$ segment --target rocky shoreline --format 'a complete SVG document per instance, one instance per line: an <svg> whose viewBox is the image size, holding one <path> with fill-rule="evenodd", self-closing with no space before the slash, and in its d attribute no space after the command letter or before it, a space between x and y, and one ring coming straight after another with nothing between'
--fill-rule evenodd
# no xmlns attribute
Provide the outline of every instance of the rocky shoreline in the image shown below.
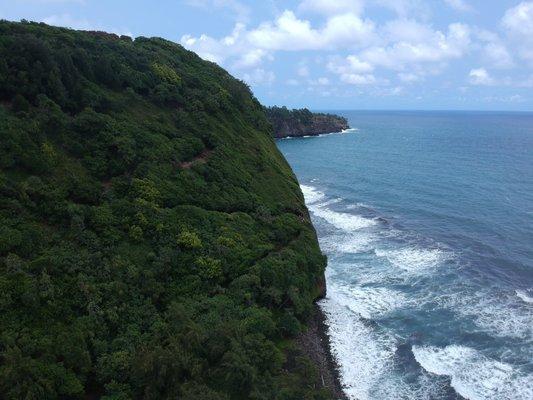
<svg viewBox="0 0 533 400"><path fill-rule="evenodd" d="M312 360L318 370L321 382L319 384L333 393L335 399L340 400L348 400L348 398L342 389L342 385L340 379L339 368L331 352L329 337L327 333L327 326L325 322L325 316L318 304L315 304L312 316L307 324L308 328L305 332L301 333L295 341L300 350Z"/></svg>
<svg viewBox="0 0 533 400"><path fill-rule="evenodd" d="M265 111L273 129L273 136L277 139L291 137L316 136L324 134L343 131L350 128L347 119L338 115L326 113L318 113L312 112L307 109L296 109L290 110L285 107L268 107Z"/></svg>

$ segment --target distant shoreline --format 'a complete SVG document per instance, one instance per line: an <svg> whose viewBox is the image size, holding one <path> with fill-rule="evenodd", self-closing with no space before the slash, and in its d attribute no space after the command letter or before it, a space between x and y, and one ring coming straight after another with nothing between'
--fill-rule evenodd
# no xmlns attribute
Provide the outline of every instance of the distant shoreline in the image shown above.
<svg viewBox="0 0 533 400"><path fill-rule="evenodd" d="M315 134L311 134L300 136L302 135L293 136L275 137L276 140L295 139L302 139L311 138L322 137L332 135L336 135L354 132L359 130L357 128L353 128L349 127L350 128L343 129L342 131L332 132L319 133Z"/></svg>
<svg viewBox="0 0 533 400"><path fill-rule="evenodd" d="M317 136L323 134L340 132L350 128L346 118L335 114L311 112L307 109L294 109L290 110L285 107L264 107L266 115L272 127L272 133L275 138Z"/></svg>

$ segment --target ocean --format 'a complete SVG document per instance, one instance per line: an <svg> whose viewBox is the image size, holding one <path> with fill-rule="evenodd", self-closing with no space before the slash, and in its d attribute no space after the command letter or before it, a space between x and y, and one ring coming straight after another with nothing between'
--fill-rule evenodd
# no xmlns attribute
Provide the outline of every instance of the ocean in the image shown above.
<svg viewBox="0 0 533 400"><path fill-rule="evenodd" d="M533 399L533 113L340 111L335 113L348 117L352 130L316 137L278 140L278 145L298 177L324 252L328 256L327 279L327 298L319 303L326 317L333 355L339 366L341 381L349 398L361 400L370 399Z"/></svg>

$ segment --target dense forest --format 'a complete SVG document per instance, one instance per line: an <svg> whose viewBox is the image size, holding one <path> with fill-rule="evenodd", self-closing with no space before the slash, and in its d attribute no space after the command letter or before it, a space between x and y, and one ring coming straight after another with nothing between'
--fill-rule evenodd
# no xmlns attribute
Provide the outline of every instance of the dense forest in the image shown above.
<svg viewBox="0 0 533 400"><path fill-rule="evenodd" d="M349 128L348 122L346 118L334 114L326 113L314 113L307 109L289 109L284 106L282 107L275 106L271 107L265 107L265 111L268 119L273 127L273 134L275 138L306 136L312 136L341 131Z"/></svg>
<svg viewBox="0 0 533 400"><path fill-rule="evenodd" d="M245 85L214 64L207 62L176 44L157 38L132 38L97 32L81 32L34 23L0 22L0 399L181 399L185 400L260 399L327 399L331 395L319 386L315 368L291 340L304 328L314 300L322 294L325 264L296 179L275 145L264 110Z"/></svg>

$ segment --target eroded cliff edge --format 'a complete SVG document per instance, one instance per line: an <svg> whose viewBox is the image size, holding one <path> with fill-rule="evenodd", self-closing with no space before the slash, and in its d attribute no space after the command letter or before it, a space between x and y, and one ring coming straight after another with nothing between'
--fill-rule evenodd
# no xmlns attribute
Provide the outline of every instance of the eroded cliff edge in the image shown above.
<svg viewBox="0 0 533 400"><path fill-rule="evenodd" d="M275 107L265 107L265 111L268 119L273 127L273 133L275 138L311 136L336 132L340 132L349 128L348 122L346 118L334 114L324 113L314 113L306 109L294 109L290 110L285 107Z"/></svg>

